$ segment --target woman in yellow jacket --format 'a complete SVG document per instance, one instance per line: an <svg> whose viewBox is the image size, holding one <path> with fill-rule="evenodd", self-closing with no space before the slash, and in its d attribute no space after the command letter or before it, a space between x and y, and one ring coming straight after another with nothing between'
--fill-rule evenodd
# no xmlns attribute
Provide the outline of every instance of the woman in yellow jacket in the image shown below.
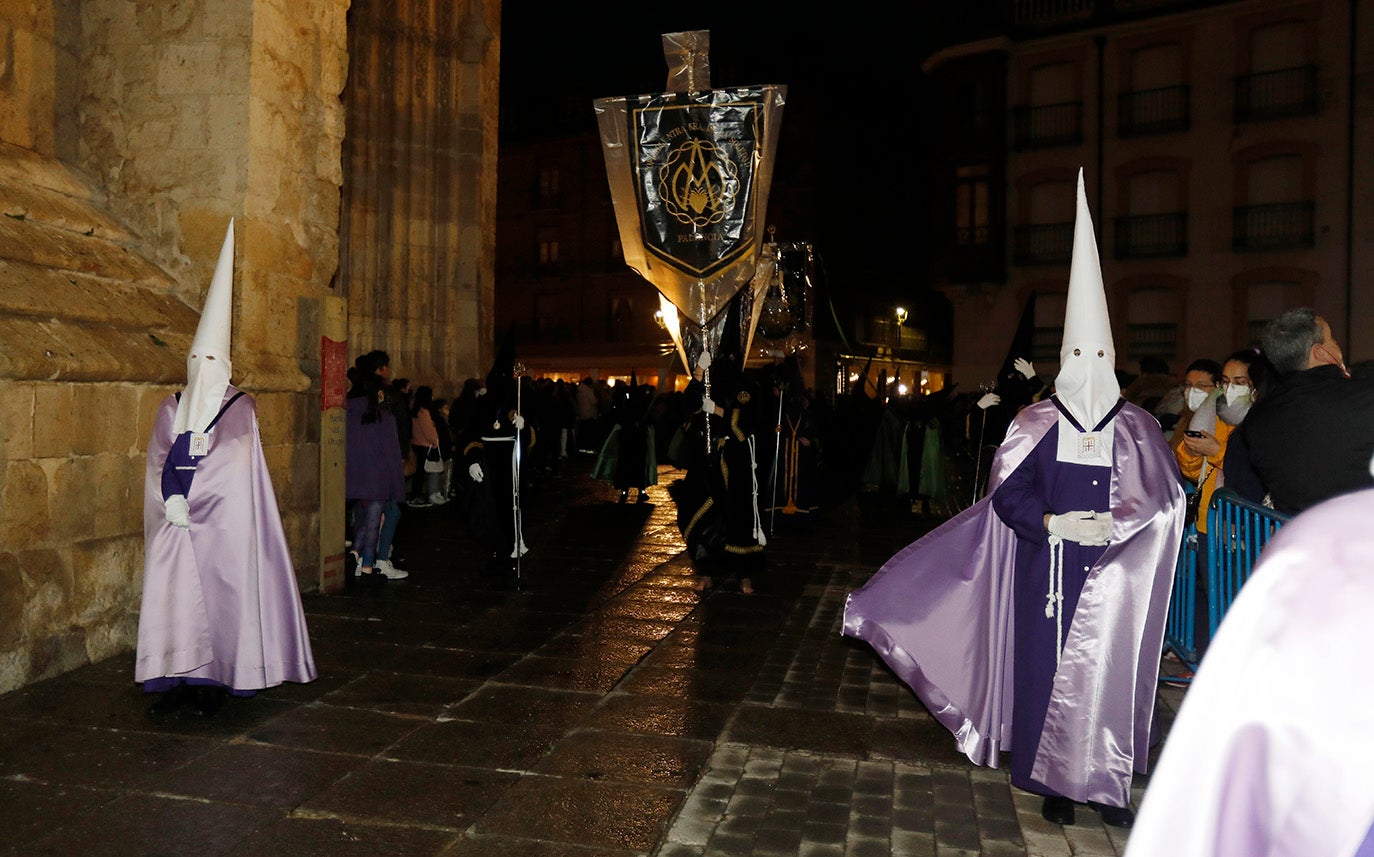
<svg viewBox="0 0 1374 857"><path fill-rule="evenodd" d="M1195 523L1198 531L1198 609L1195 614L1195 643L1200 656L1210 637L1206 608L1207 512L1214 491L1224 484L1223 462L1229 438L1242 421L1257 397L1257 390L1264 380L1264 359L1256 350L1244 349L1229 356L1222 366L1216 391L1204 391L1200 397L1192 385L1184 392L1193 399L1188 403L1194 410L1194 416L1176 436L1173 448L1182 475L1193 483L1200 495ZM1206 425L1215 422L1209 432Z"/></svg>
<svg viewBox="0 0 1374 857"><path fill-rule="evenodd" d="M1196 485L1201 495L1196 523L1199 533L1207 532L1207 512L1213 492L1224 484L1223 463L1229 437L1240 424L1257 398L1259 387L1263 380L1263 358L1254 349L1243 349L1229 356L1223 364L1215 395L1208 395L1204 389L1199 408L1206 416L1209 405L1216 414L1215 427L1210 431L1190 423L1185 430L1175 434L1174 452L1183 476ZM1191 387L1187 392L1195 397Z"/></svg>

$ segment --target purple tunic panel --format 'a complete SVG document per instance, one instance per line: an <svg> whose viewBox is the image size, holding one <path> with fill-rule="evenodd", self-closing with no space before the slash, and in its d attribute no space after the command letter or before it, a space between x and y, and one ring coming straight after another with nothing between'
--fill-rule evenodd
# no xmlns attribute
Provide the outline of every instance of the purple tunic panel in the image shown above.
<svg viewBox="0 0 1374 857"><path fill-rule="evenodd" d="M145 562L135 673L138 683L160 678L207 679L235 690L258 690L288 681L307 682L317 677L298 586L261 445L254 401L245 395L229 409L209 433L209 452L200 460L188 496L190 530L167 523L162 494L163 467L174 440L172 430L177 400L170 395L162 402L148 446L144 496ZM238 392L230 386L225 400Z"/></svg>
<svg viewBox="0 0 1374 857"><path fill-rule="evenodd" d="M1004 480L993 496L993 506L999 516L1017 535L1014 590L1014 649L1016 656L1011 751L1011 780L1017 787L1042 794L1058 794L1031 776L1065 631L1071 623L1083 584L1105 551L1105 547L1084 546L1070 541L1061 542L1063 583L1053 585L1050 573L1050 545L1044 527L1044 515L1081 511L1109 511L1110 467L1065 463L1057 460L1060 425L1052 426L1025 461ZM1050 593L1064 600L1047 615Z"/></svg>

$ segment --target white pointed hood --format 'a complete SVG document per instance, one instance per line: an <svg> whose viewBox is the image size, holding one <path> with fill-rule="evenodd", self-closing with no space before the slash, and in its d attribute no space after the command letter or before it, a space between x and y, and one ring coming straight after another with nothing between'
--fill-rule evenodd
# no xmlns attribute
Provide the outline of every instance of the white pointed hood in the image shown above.
<svg viewBox="0 0 1374 857"><path fill-rule="evenodd" d="M204 431L221 407L231 376L230 347L233 302L234 226L232 218L229 223L198 326L187 360L187 384L179 400L174 418L173 433L178 435L185 431Z"/></svg>
<svg viewBox="0 0 1374 857"><path fill-rule="evenodd" d="M1077 186L1077 207L1070 274L1067 295L1060 371L1055 383L1055 394L1085 430L1091 430L1115 405L1120 395L1120 386L1115 374L1116 357L1093 226L1087 203L1082 169L1080 168Z"/></svg>

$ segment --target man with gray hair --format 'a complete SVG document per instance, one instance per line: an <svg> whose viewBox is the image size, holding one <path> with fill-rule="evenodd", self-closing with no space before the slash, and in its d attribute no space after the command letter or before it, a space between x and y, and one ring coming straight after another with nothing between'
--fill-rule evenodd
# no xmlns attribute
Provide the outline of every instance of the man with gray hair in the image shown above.
<svg viewBox="0 0 1374 857"><path fill-rule="evenodd" d="M1367 466L1374 452L1374 372L1368 363L1348 369L1327 321L1310 308L1292 308L1267 324L1262 339L1264 353L1281 377L1272 391L1255 403L1241 428L1251 467L1277 511L1292 515L1334 496L1374 485ZM1224 472L1242 465L1231 457L1229 444Z"/></svg>

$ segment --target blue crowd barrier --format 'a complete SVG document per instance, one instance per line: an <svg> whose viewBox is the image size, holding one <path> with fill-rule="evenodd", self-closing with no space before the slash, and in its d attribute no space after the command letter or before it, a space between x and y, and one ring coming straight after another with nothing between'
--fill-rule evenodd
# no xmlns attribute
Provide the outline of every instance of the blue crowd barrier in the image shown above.
<svg viewBox="0 0 1374 857"><path fill-rule="evenodd" d="M1209 546L1207 566L1209 630L1214 634L1238 592L1249 577L1265 545L1290 517L1262 505L1248 501L1225 487L1215 492L1208 510L1208 531Z"/></svg>
<svg viewBox="0 0 1374 857"><path fill-rule="evenodd" d="M1165 650L1173 653L1189 672L1195 671L1202 656L1197 643L1197 574L1206 574L1208 640L1214 634L1240 589L1248 579L1265 545L1290 517L1242 498L1230 489L1222 488L1213 493L1207 512L1208 532L1202 535L1191 521L1185 529L1178 558L1165 633ZM1206 539L1205 568L1199 568L1200 539ZM1188 681L1188 676L1161 675L1161 681Z"/></svg>
<svg viewBox="0 0 1374 857"><path fill-rule="evenodd" d="M1195 670L1199 659L1196 642L1196 583L1198 559L1198 540L1200 535L1194 525L1189 525L1185 530L1182 546L1179 553L1170 603L1164 641L1166 650L1171 651L1189 671Z"/></svg>
<svg viewBox="0 0 1374 857"><path fill-rule="evenodd" d="M1196 606L1197 588L1196 584L1199 561L1199 533L1194 522L1189 521L1185 527L1178 556L1168 613L1164 641L1165 650L1173 653L1189 672L1195 670L1199 659L1196 638ZM1185 491L1190 500L1195 488L1191 485L1185 485ZM1172 677L1161 675L1161 681Z"/></svg>

